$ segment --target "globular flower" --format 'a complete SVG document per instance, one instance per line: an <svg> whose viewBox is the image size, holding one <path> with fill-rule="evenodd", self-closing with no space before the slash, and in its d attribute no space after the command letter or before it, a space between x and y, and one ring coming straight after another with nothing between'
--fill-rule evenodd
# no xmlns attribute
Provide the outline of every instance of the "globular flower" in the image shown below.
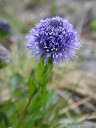
<svg viewBox="0 0 96 128"><path fill-rule="evenodd" d="M6 66L4 65L7 65L10 61L10 57L9 53L6 48L4 48L1 44L0 46L0 69L4 67Z"/></svg>
<svg viewBox="0 0 96 128"><path fill-rule="evenodd" d="M67 62L72 60L78 57L75 55L75 51L80 49L81 45L79 41L79 37L77 33L74 29L70 22L69 21L59 17L60 16L55 16L57 17L50 18L44 19L46 20L41 20L40 23L37 24L35 28L31 29L26 37L27 41L27 48L30 49L34 57L40 57L38 58L43 59L45 64L49 63L49 59L51 59L54 65L56 65L62 60L63 60Z"/></svg>
<svg viewBox="0 0 96 128"><path fill-rule="evenodd" d="M3 20L4 21L0 21L0 32L5 32L6 33L10 32L11 29L9 23L7 21Z"/></svg>

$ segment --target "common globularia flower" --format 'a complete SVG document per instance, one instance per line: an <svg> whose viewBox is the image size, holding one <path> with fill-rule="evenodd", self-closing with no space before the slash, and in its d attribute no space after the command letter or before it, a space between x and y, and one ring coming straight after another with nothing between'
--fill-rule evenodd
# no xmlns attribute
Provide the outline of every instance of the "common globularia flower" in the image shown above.
<svg viewBox="0 0 96 128"><path fill-rule="evenodd" d="M1 44L0 47L0 70L2 68L10 62L10 57L9 53L6 48L4 48Z"/></svg>
<svg viewBox="0 0 96 128"><path fill-rule="evenodd" d="M8 22L4 20L5 21L0 21L0 31L2 32L6 32L6 33L10 32L11 29L9 23Z"/></svg>
<svg viewBox="0 0 96 128"><path fill-rule="evenodd" d="M73 29L73 27L69 22L68 20L63 20L65 19L58 17L60 16L55 16L57 17L50 18L44 19L46 20L41 20L40 23L38 23L34 29L31 29L26 37L27 41L27 48L29 48L32 52L32 53L35 57L37 56L44 60L44 62L46 65L51 57L52 62L56 65L57 64L62 60L69 61L74 59L78 57L75 55L75 51L80 49L81 45L80 45L77 32Z"/></svg>

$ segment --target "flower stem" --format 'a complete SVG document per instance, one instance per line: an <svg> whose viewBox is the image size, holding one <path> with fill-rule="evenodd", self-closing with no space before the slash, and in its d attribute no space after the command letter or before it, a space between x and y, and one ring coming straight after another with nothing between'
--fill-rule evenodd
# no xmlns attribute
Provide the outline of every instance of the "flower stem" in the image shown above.
<svg viewBox="0 0 96 128"><path fill-rule="evenodd" d="M32 99L36 93L36 90L30 97L27 104L26 105L22 113L21 114L19 121L17 125L17 128L21 128L21 126L23 123L25 119L28 114L28 110L27 109L30 104Z"/></svg>

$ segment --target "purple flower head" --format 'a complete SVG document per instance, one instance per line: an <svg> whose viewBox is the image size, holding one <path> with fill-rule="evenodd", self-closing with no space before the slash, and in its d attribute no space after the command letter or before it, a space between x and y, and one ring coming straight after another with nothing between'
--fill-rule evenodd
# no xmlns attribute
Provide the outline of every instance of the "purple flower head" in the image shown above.
<svg viewBox="0 0 96 128"><path fill-rule="evenodd" d="M35 58L37 56L43 59L45 64L47 64L48 63L50 58L51 58L53 63L56 65L62 60L65 60L66 62L74 59L78 57L75 55L75 51L80 49L81 45L80 45L78 36L77 32L73 29L73 27L69 22L68 20L63 20L65 19L58 17L60 16L55 16L57 17L50 18L44 19L46 20L41 20L40 23L38 23L34 29L31 29L26 37L27 41L27 48L29 48L32 52Z"/></svg>
<svg viewBox="0 0 96 128"><path fill-rule="evenodd" d="M10 32L11 29L9 23L6 21L0 21L0 32L6 32L6 33Z"/></svg>

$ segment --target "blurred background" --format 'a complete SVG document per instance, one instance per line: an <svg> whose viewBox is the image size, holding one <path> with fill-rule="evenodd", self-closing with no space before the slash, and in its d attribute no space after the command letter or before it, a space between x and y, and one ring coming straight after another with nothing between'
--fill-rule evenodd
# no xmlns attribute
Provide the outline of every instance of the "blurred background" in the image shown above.
<svg viewBox="0 0 96 128"><path fill-rule="evenodd" d="M28 33L29 29L34 27L36 23L37 23L42 19L49 17L55 16L59 16L69 20L80 35L80 41L82 45L81 50L77 53L79 57L73 63L69 64L61 63L58 67L54 68L53 75L48 85L48 91L54 89L59 99L65 99L67 103L65 106L60 108L60 113L66 112L67 113L66 117L68 118L67 122L71 120L76 116L76 114L80 116L80 121L91 123L96 123L96 0L13 0L15 1L9 0L0 0L0 25L3 22L8 25L5 26L6 30L5 34L0 33L0 63L5 66L0 66L0 107L9 105L9 101L14 102L15 98L20 96L24 97L24 93L28 89L27 85L28 77L33 68L35 67L37 62L30 57L28 52L25 47L26 43L24 36Z"/></svg>

